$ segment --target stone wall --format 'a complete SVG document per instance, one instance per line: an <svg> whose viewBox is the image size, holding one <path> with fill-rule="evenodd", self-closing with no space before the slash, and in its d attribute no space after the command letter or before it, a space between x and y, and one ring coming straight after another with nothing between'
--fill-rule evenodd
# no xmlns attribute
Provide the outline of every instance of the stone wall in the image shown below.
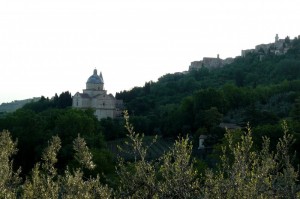
<svg viewBox="0 0 300 199"><path fill-rule="evenodd" d="M201 68L201 67L205 67L209 69L217 68L222 67L225 65L232 63L234 59L232 58L227 58L224 60L217 57L217 58L208 57L204 57L203 60L199 61L195 61L191 62L190 66L189 67L189 71L192 70L197 70Z"/></svg>

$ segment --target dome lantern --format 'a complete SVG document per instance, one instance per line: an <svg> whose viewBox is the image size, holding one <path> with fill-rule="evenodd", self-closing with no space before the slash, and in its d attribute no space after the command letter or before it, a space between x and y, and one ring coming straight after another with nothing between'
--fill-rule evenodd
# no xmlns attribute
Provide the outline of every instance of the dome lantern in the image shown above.
<svg viewBox="0 0 300 199"><path fill-rule="evenodd" d="M97 69L94 69L93 74L94 75L91 75L88 79L86 83L86 89L91 90L103 90L104 81L103 80L103 79L101 71L99 77L97 74Z"/></svg>

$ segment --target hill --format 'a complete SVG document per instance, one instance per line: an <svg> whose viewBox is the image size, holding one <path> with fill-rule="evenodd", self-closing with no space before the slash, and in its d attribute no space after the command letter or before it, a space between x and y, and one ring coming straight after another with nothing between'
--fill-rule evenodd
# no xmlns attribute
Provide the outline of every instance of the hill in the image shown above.
<svg viewBox="0 0 300 199"><path fill-rule="evenodd" d="M265 124L274 124L284 118L288 118L292 117L300 91L300 40L296 38L292 40L285 40L285 47L286 51L283 53L276 53L270 50L265 51L259 50L248 51L242 56L238 56L231 63L221 67L209 68L204 65L196 70L190 70L186 73L167 74L159 78L157 82L146 82L143 87L136 87L129 91L123 91L116 94L116 98L124 100L125 105L133 117L132 119L134 124L137 129L150 135L156 133L160 133L164 136L175 136L181 133L187 133L194 134L197 132L210 132L216 129L216 128L221 121L239 124L244 124L248 122L254 126Z"/></svg>
<svg viewBox="0 0 300 199"><path fill-rule="evenodd" d="M39 100L41 98L37 97L35 97L33 98L21 100L16 100L12 102L8 103L2 103L0 106L0 113L3 112L1 113L8 112L12 112L22 107L26 104L30 102L35 102Z"/></svg>
<svg viewBox="0 0 300 199"><path fill-rule="evenodd" d="M116 97L123 100L130 114L130 121L138 133L144 133L148 136L157 135L161 138L157 143L161 144L163 149L170 144L164 142L166 138L171 139L188 134L197 148L200 135L206 135L205 146L216 146L221 143L225 132L223 123L233 126L245 127L248 121L253 129L255 142L261 143L261 136L267 135L272 140L277 140L281 137L280 124L283 119L287 121L291 130L294 134L297 142L295 149L300 152L300 118L300 40L294 39L290 44L289 48L285 54L275 54L270 51L263 54L259 51L250 52L240 57L236 57L232 62L221 67L209 68L203 66L196 70L191 70L186 73L165 74L156 82L146 82L143 87L136 87L131 90L117 93ZM112 141L109 146L113 152L119 142L114 140L125 137L124 123L123 119L103 119L99 122L93 114L93 110L80 111L69 108L72 104L71 94L67 91L50 99L43 97L38 101L26 104L23 108L4 116L0 117L0 130L6 129L10 131L14 139L18 138L20 152L16 157L16 163L22 165L23 173L28 173L36 161L41 155L41 148L47 145L47 141L54 135L59 135L66 146L60 155L63 161L59 162L59 168L63 168L71 162L70 146L73 139L79 134L84 137L92 148L98 163L110 162L110 156L105 146L107 141ZM153 145L153 156L158 156L165 150L160 150L158 145ZM102 166L101 171L111 172L110 165Z"/></svg>

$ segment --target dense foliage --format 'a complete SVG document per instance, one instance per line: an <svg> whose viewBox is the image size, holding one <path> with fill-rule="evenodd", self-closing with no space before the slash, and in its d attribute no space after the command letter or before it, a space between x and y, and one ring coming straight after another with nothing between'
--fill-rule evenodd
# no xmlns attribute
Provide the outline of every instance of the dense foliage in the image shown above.
<svg viewBox="0 0 300 199"><path fill-rule="evenodd" d="M235 132L227 132L225 138L222 149L223 153L220 157L220 163L217 170L206 169L203 176L199 175L199 171L195 167L195 163L191 156L192 146L188 138L179 138L171 149L160 158L155 161L150 161L146 159L149 147L143 145L143 135L137 134L129 123L128 117L125 113L126 125L130 142L128 143L132 148L131 152L135 157L134 162L125 162L120 158L116 172L117 176L115 188L100 183L99 177L84 177L83 168L92 169L96 166L93 162L91 154L83 138L79 136L73 141L74 156L78 163L78 167L72 168L66 167L63 173L59 174L55 166L58 160L57 155L61 147L61 139L54 135L42 155L42 162L36 163L30 175L26 177L25 181L19 176L20 170L14 171L12 167L11 156L16 153L16 143L12 139L9 132L5 131L0 133L0 145L1 149L0 164L0 193L1 198L117 198L293 198L300 197L300 187L296 184L299 174L291 164L292 158L289 149L294 140L292 135L288 133L286 123L283 124L284 135L278 142L276 152L269 150L270 140L265 136L261 150L254 150L250 127L245 133L234 138Z"/></svg>
<svg viewBox="0 0 300 199"><path fill-rule="evenodd" d="M13 138L18 140L18 148L20 151L15 157L15 164L22 166L22 175L26 175L33 167L36 162L42 157L42 149L46 147L52 136L60 136L62 147L58 154L59 160L57 164L59 171L67 165L71 167L76 165L73 157L72 146L73 140L80 134L86 141L91 148L91 150L95 157L95 162L101 166L96 169L96 172L110 172L113 170L112 165L112 159L110 154L105 148L104 134L108 134L107 130L110 126L101 125L94 115L92 110L83 111L65 107L71 105L70 103L66 104L71 98L68 92L62 93L56 100L56 97L50 100L42 97L40 101L30 103L12 113L7 114L6 117L0 119L0 130L6 129L10 131ZM69 96L67 100L62 96ZM117 126L115 121L113 126Z"/></svg>
<svg viewBox="0 0 300 199"><path fill-rule="evenodd" d="M25 104L23 108L32 110L36 112L40 112L48 109L55 108L61 109L72 106L72 98L71 93L70 93L67 91L62 93L58 96L56 93L52 100L47 98L46 99L43 95L41 98L38 102L33 102Z"/></svg>
<svg viewBox="0 0 300 199"><path fill-rule="evenodd" d="M184 73L167 74L160 78L155 82L146 82L143 87L136 87L129 91L123 91L116 94L116 97L124 100L126 107L132 115L132 121L138 130L144 132L148 135L156 134L160 134L165 137L175 137L180 134L189 134L196 137L201 134L212 135L211 144L217 143L224 135L224 130L219 128L220 122L232 124L244 127L249 121L251 126L258 128L265 126L277 126L282 119L288 120L291 123L294 133L299 134L299 113L300 85L300 40L296 38L289 43L290 48L286 54L281 55L277 55L270 53L262 55L261 53L250 53L243 57L236 57L233 63L226 65L221 68L209 69L204 67ZM279 137L274 134L269 137Z"/></svg>
<svg viewBox="0 0 300 199"><path fill-rule="evenodd" d="M291 198L300 197L298 184L299 174L295 169L300 159L300 39L294 39L288 52L282 55L251 53L244 57L236 57L234 62L221 68L209 69L204 67L185 73L166 74L156 82L146 82L144 86L117 93L116 97L123 100L131 115L130 120L126 112L125 120L108 118L98 121L91 110L79 110L71 108L72 102L71 93L65 92L50 99L43 97L37 102L31 102L15 112L0 115L0 145L1 149L0 170L0 198L148 198ZM134 126L136 131L170 141L177 139L172 147L157 159L151 150L155 149L156 139L153 140L153 145L145 146L144 136L136 133L130 123ZM128 141L128 146L123 149L124 153L131 147L128 153L134 158L130 161L121 157L118 162L108 149L108 142L114 142L118 137ZM200 135L206 135L205 145L210 152L204 156L197 155L197 143L194 148L191 142L198 143ZM225 130L225 125L231 125L240 129L230 132ZM298 152L293 156L293 151ZM128 132L127 136L125 126Z"/></svg>
<svg viewBox="0 0 300 199"><path fill-rule="evenodd" d="M264 141L262 136L268 136L271 141L269 146L271 150L276 150L276 144L283 135L280 126L281 120L286 120L289 124L291 133L295 136L295 143L292 147L296 152L296 164L299 164L300 156L300 118L300 40L295 38L286 54L282 55L266 54L262 57L260 53L251 53L243 57L237 57L232 64L227 65L222 68L210 69L204 67L184 73L168 74L162 77L156 82L148 82L142 87L137 87L131 90L117 93L117 97L124 100L127 108L139 122L138 129L149 135L158 133L166 137L173 137L188 134L194 137L194 143L198 142L199 135L208 135L205 145L217 149L225 135L224 129L220 128L220 122L230 125L244 127L249 122L253 129L253 148L262 149L261 145ZM214 163L213 155L205 158L208 164ZM222 150L215 150L216 155Z"/></svg>

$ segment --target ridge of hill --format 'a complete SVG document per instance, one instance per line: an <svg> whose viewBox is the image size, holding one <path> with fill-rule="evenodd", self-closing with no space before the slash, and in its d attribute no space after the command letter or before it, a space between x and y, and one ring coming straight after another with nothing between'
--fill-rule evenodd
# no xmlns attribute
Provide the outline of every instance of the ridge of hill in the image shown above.
<svg viewBox="0 0 300 199"><path fill-rule="evenodd" d="M6 103L2 103L0 106L0 112L12 112L22 107L26 104L30 102L36 102L41 98L39 97L33 97L33 98L21 100L15 100L11 102Z"/></svg>

